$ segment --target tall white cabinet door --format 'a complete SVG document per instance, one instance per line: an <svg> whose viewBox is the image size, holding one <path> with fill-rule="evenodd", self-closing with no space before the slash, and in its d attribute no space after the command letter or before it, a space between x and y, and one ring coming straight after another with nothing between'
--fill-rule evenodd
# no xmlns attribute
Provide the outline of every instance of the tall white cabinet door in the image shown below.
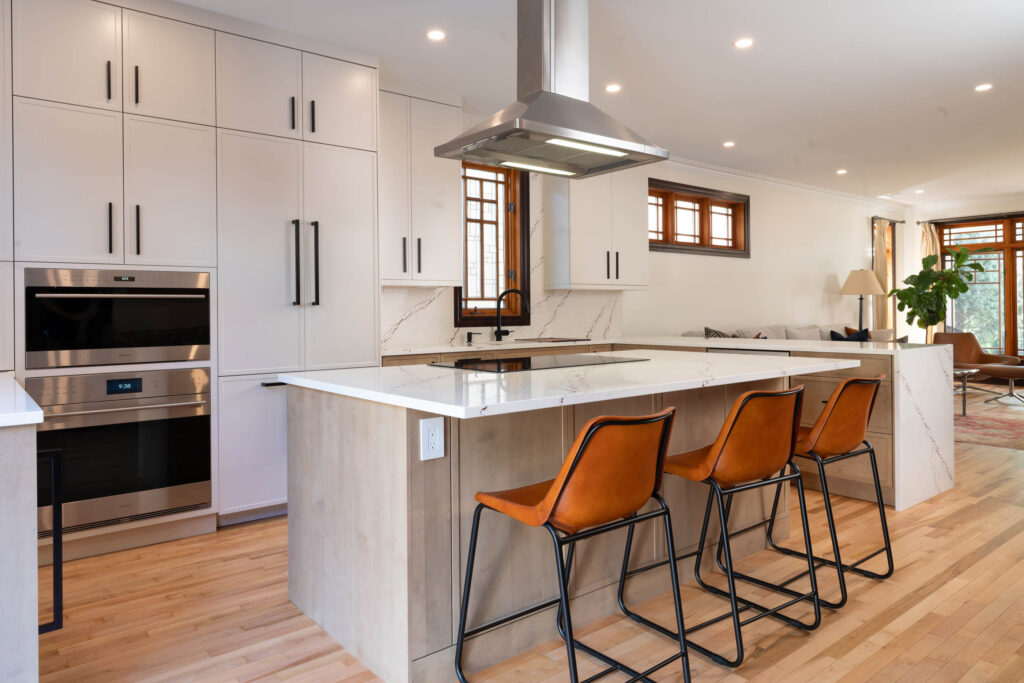
<svg viewBox="0 0 1024 683"><path fill-rule="evenodd" d="M611 233L613 257L617 255L619 268L616 272L614 260L612 276L615 284L625 286L644 286L648 283L649 261L649 246L647 232L647 210L648 172L646 168L640 167L610 174L611 184Z"/></svg>
<svg viewBox="0 0 1024 683"><path fill-rule="evenodd" d="M227 128L297 138L301 137L301 86L302 70L301 55L299 51L259 41L218 32L216 36L217 102L217 126Z"/></svg>
<svg viewBox="0 0 1024 683"><path fill-rule="evenodd" d="M377 365L377 349L379 337L376 310L377 288L374 253L376 155L370 152L306 143L304 147L304 216L310 231L306 244L305 270L309 281L305 319L306 368L311 370L352 365Z"/></svg>
<svg viewBox="0 0 1024 683"><path fill-rule="evenodd" d="M14 143L15 247L16 261L60 261L98 263L122 263L122 114L15 97L14 102Z"/></svg>
<svg viewBox="0 0 1024 683"><path fill-rule="evenodd" d="M124 56L123 82L124 86L123 109L128 112L209 125L215 125L215 34L213 30L146 14L123 10Z"/></svg>
<svg viewBox="0 0 1024 683"><path fill-rule="evenodd" d="M410 97L386 92L380 92L380 146L378 154L379 172L379 228L380 278L385 281L390 280L406 281L411 278L410 225L410 169L409 146L410 124Z"/></svg>
<svg viewBox="0 0 1024 683"><path fill-rule="evenodd" d="M305 140L376 151L376 115L377 93L376 69L322 56L302 53L303 119L304 123L303 136Z"/></svg>
<svg viewBox="0 0 1024 683"><path fill-rule="evenodd" d="M461 162L434 157L434 147L455 137L459 133L460 114L458 108L412 98L411 105L410 148L411 170L412 266L413 278L439 284L458 286L462 284L464 241L461 219L462 211Z"/></svg>
<svg viewBox="0 0 1024 683"><path fill-rule="evenodd" d="M220 514L230 514L287 502L287 449L286 386L268 387L262 384L276 381L276 375L228 377L219 379L218 449L219 467L218 485Z"/></svg>
<svg viewBox="0 0 1024 683"><path fill-rule="evenodd" d="M214 128L158 119L125 115L125 156L125 262L142 264L216 267L216 190L217 176L216 134Z"/></svg>
<svg viewBox="0 0 1024 683"><path fill-rule="evenodd" d="M218 134L218 267L220 374L239 374L302 369L302 318L307 292L296 291L296 280L301 268L295 242L301 216L302 142L221 130Z"/></svg>
<svg viewBox="0 0 1024 683"><path fill-rule="evenodd" d="M614 283L614 256L611 244L610 228L612 204L611 199L611 173L593 178L568 181L569 185L570 264L572 284L601 285L610 285Z"/></svg>
<svg viewBox="0 0 1024 683"><path fill-rule="evenodd" d="M13 73L14 94L62 102L117 110L121 110L121 9L108 4L86 0L14 0L12 8Z"/></svg>
<svg viewBox="0 0 1024 683"><path fill-rule="evenodd" d="M15 328L14 301L13 262L0 262L0 370L7 371L14 370L14 332Z"/></svg>
<svg viewBox="0 0 1024 683"><path fill-rule="evenodd" d="M0 2L0 44L3 48L0 52L0 113L0 187L0 261L13 260L13 208L12 185L11 107L10 34L9 14L5 11L7 2Z"/></svg>

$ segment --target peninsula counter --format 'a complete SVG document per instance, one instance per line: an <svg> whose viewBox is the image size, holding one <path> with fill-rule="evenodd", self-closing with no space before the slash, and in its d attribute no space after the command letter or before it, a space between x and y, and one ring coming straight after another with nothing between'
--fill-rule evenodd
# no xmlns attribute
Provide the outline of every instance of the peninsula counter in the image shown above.
<svg viewBox="0 0 1024 683"><path fill-rule="evenodd" d="M497 374L419 365L281 374L288 387L289 598L374 673L390 682L454 680L453 654L467 542L477 491L506 489L554 477L581 425L600 414L641 415L674 405L677 411L668 452L682 452L713 441L734 399L746 389L785 389L791 377L852 370L860 361L840 358L709 354L637 349L604 355L650 359L638 362ZM547 533L491 514L480 537L469 618L471 628L557 596ZM581 626L616 612L615 593L626 531L580 542L572 576L573 617ZM510 622L467 641L465 663L472 672L557 637L554 607ZM696 548L707 487L667 476L661 492L671 507L678 553ZM733 512L737 527L763 520L771 513L771 490L737 497ZM443 420L443 458L420 460L420 420L439 417ZM667 568L636 576L628 586L631 603L667 591ZM665 550L653 525L638 528L633 562L640 564L665 558ZM764 537L754 532L734 543L738 557L764 547ZM783 505L777 535L789 535L788 505ZM692 575L684 562L679 568L684 581Z"/></svg>

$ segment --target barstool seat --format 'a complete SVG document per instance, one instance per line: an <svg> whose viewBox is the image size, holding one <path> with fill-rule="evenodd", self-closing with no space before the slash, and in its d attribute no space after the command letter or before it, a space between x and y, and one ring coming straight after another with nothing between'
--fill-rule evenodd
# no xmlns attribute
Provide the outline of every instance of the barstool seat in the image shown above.
<svg viewBox="0 0 1024 683"><path fill-rule="evenodd" d="M674 564L670 572L678 632L672 637L679 647L678 653L639 671L575 639L572 626L568 586L576 541L656 518L663 519L666 545L674 555L674 544L669 509L658 493L675 408L669 408L656 414L642 417L598 417L588 422L580 431L556 478L517 488L494 492L478 492L469 544L455 655L456 674L462 683L468 682L461 662L465 639L540 610L557 604L556 628L566 643L570 680L577 683L576 649L582 650L609 667L586 680L590 681L616 671L627 674L631 681L649 681L650 674L680 659L685 682L691 681L677 571ZM527 608L467 631L468 611L481 513L487 509L494 510L531 527L544 527L553 539L559 599ZM657 510L641 513L641 509L652 499L659 505Z"/></svg>

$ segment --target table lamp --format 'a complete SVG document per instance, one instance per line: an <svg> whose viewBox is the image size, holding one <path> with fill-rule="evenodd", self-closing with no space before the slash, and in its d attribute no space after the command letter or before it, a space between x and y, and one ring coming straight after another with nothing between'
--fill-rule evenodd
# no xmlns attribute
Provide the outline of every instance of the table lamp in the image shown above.
<svg viewBox="0 0 1024 683"><path fill-rule="evenodd" d="M863 304L865 295L884 295L885 293L877 277L873 271L864 269L856 269L851 271L845 282L841 287L840 294L847 295L859 295L859 307L858 330L863 329Z"/></svg>

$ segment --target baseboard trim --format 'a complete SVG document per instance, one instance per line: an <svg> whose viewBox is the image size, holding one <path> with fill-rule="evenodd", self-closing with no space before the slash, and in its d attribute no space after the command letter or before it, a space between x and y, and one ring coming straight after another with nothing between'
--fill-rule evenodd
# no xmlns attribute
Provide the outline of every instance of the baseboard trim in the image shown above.
<svg viewBox="0 0 1024 683"><path fill-rule="evenodd" d="M217 516L217 526L221 527L264 519L287 514L287 504L285 503L227 514Z"/></svg>

